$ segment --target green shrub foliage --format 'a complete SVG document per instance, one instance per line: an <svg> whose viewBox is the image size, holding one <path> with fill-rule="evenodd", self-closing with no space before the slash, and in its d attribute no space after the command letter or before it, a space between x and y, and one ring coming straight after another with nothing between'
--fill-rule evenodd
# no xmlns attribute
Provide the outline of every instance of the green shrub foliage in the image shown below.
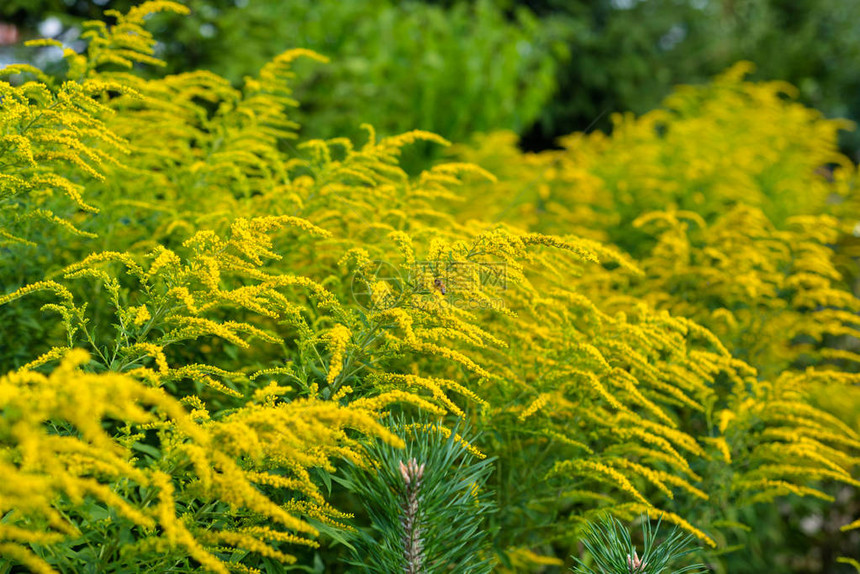
<svg viewBox="0 0 860 574"><path fill-rule="evenodd" d="M448 146L443 137L420 129L382 138L367 124L361 138L296 139L291 67L297 58L322 59L306 49L283 52L238 86L208 71L158 75L155 38L144 27L150 12L188 12L177 2L153 1L86 25L84 53L43 41L65 59L56 76L25 65L6 68L0 90L0 321L0 471L0 565L40 572L275 572L284 567L333 572L347 564L349 536L398 523L412 503L431 512L437 485L452 487L456 504L435 516L483 534L457 556L435 552L447 537L388 536L386 546L483 571L529 571L563 567L590 523L608 513L622 519L658 514L718 553L735 546L749 508L789 496L830 499L833 483L853 491L860 435L856 426L816 406L815 395L856 384L856 299L845 284L856 207L854 166L835 152L837 125L779 95L787 86L750 84L736 68L706 88L680 90L660 112L618 119L613 135L572 135L561 151L521 155L506 134L487 135L477 148L459 148L460 157L413 173L401 167L403 151L414 144ZM452 459L462 441L412 437L389 421L389 413L411 413L445 437L462 421L478 435L467 443L471 457L491 457L494 464ZM386 485L406 497L367 517L362 503Z"/></svg>

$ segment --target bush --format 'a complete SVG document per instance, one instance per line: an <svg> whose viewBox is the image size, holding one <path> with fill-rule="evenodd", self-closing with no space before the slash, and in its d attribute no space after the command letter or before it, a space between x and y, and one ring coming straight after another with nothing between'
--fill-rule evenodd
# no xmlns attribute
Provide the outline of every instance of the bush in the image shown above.
<svg viewBox="0 0 860 574"><path fill-rule="evenodd" d="M845 117L860 121L860 84L853 64L860 55L860 39L854 23L860 18L860 4L844 0L749 0L742 2L713 2L694 0L530 0L526 2L540 19L555 21L576 32L567 37L571 60L559 68L557 80L562 97L554 98L542 116L539 129L528 135L530 147L546 146L556 137L575 130L609 129L608 113L631 111L640 115L651 110L679 84L703 83L741 59L751 61L757 65L756 80L781 80L795 84L800 100L833 118ZM842 132L841 143L857 162L860 136L857 132Z"/></svg>
<svg viewBox="0 0 860 574"><path fill-rule="evenodd" d="M652 266L665 253L658 240L631 248L617 222L641 217L598 186L621 185L625 155L600 155L625 135L573 137L571 150L528 157L502 145L501 182L474 163L442 162L411 176L399 164L404 148L420 142L448 145L440 136L418 130L381 138L367 125L365 139L295 140L290 66L298 57L319 57L304 50L282 53L238 87L207 71L146 78L136 68L158 63L144 21L149 12L187 10L173 2L153 1L116 15L114 24L88 23L86 53L64 50L65 67L56 78L24 65L5 69L17 83L1 85L0 214L2 224L0 370L7 373L0 381L0 462L8 477L0 488L2 567L20 563L35 571L276 571L283 566L323 572L343 569L348 515L365 502L338 483L344 466L391 470L393 449L405 442L385 424L388 413L450 429L463 422L479 433L468 449L495 459L491 476L473 471L475 503L498 507L486 524L500 571L566 567L589 523L607 512L624 519L651 512L721 551L734 544L752 505L791 495L827 498L828 482L853 486L859 432L811 403L807 385L853 382L852 357L823 337L810 352L814 369L787 368L773 375L738 356L737 342L673 311L680 297ZM811 258L801 270L763 268L762 274L802 278L781 297L792 314L832 308L831 322L854 334L848 311L856 301L833 273L829 237L801 219L800 238L776 234L774 241L800 242ZM639 160L669 178L658 158L674 123L655 128L650 117L628 122L651 155ZM712 89L763 96L773 88L750 86L733 74ZM760 184L749 161L736 170L707 172L717 194L721 175ZM817 184L822 194L838 192L852 180L839 173ZM779 329L767 329L775 347L793 352L796 342ZM815 197L793 205L805 217L822 215ZM764 98L775 117L792 119L790 104ZM814 117L800 114L823 138L834 131ZM637 175L656 204L663 187ZM750 248L739 255L756 261L764 251ZM439 559L454 568L469 555ZM599 163L574 162L576 150ZM492 159L498 147L473 153ZM708 319L704 303L689 308ZM677 191L689 184L676 171ZM684 280L699 280L681 265Z"/></svg>
<svg viewBox="0 0 860 574"><path fill-rule="evenodd" d="M567 59L562 28L537 20L525 7L508 14L491 1L461 2L445 9L417 1L366 0L346 2L327 0L233 2L229 0L191 0L185 3L192 12L187 18L160 17L151 24L162 41L157 48L168 72L185 72L188 68L210 70L239 86L250 70L256 70L285 50L295 48L311 49L332 59L328 65L301 66L295 89L304 109L293 111L305 138L362 137L361 122L371 123L382 136L419 128L462 141L473 131L495 129L525 130L533 124L556 91L556 69ZM20 5L21 15L42 18L53 10L74 31L81 23L68 15L67 3L40 0L41 6L27 1ZM93 18L102 10L88 1L75 8ZM129 1L114 0L109 3L117 9L128 9ZM4 8L13 14L16 2ZM422 153L435 152L429 146Z"/></svg>
<svg viewBox="0 0 860 574"><path fill-rule="evenodd" d="M756 84L742 81L749 65L739 64L705 87L682 87L665 101L664 107L640 117L615 116L613 133L574 134L562 139L563 150L521 155L512 134L499 133L478 138L473 145L456 149L459 158L475 162L501 176L496 187L507 200L488 213L494 219L519 223L534 232L559 233L565 230L616 244L635 257L645 276L622 279L593 272L579 281L579 292L594 299L605 298L619 311L642 300L678 316L691 318L717 335L733 357L753 366L756 379L768 385L776 402L738 417L739 411L719 413L719 427L743 448L722 451L726 459L762 454L774 445L755 442L757 437L788 437L781 431L767 430L760 425L770 416L792 418L777 396L845 396L857 379L857 300L851 291L853 268L851 245L858 214L856 206L857 167L837 151L837 132L851 124L826 119L791 100L792 88L782 83ZM706 474L736 484L755 477L778 489L778 483L757 470L746 476ZM486 189L467 199L466 213L488 212L484 200ZM774 563L750 566L746 557L729 569L733 572L785 567ZM828 407L848 423L839 434L857 432L856 421L841 408ZM786 461L775 458L764 474L774 471ZM756 493L748 502L761 501L765 495Z"/></svg>

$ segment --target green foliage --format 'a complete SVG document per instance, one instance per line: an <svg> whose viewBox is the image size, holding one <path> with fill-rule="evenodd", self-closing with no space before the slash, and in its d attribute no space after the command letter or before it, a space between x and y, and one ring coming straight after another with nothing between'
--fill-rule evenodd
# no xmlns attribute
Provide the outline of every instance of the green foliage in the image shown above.
<svg viewBox="0 0 860 574"><path fill-rule="evenodd" d="M490 544L491 534L485 516L494 510L485 483L492 470L492 459L479 460L467 434L461 437L459 424L450 430L433 423L404 423L402 419L389 427L404 439L405 449L396 449L376 440L368 446L368 455L374 466L367 468L353 466L339 482L358 497L370 518L372 531L362 530L353 542L352 564L362 572L415 572L440 573L452 571L473 573L490 572L492 568Z"/></svg>
<svg viewBox="0 0 860 574"><path fill-rule="evenodd" d="M0 463L9 479L0 486L2 556L36 571L81 570L101 547L100 570L254 572L286 568L336 572L345 568L346 515L364 512L361 499L336 481L344 462L373 467L357 446L378 437L396 447L404 442L382 424L390 412L420 412L444 430L464 421L476 431L472 447L494 458L493 471L462 459L463 469L479 475L498 512L482 513L497 556L467 555L502 572L564 567L589 523L608 513L623 519L657 513L720 552L739 544L759 505L791 497L831 498L833 483L855 491L859 430L815 406L811 390L855 383L854 353L833 343L852 334L856 299L838 274L837 242L819 227L830 220L847 232L856 214L855 166L835 153L836 124L782 98L782 86L750 84L736 69L706 90L681 90L672 109L619 120L617 133L569 137L564 150L522 155L505 136L487 135L480 150L459 151L491 166L502 181L472 163L445 161L418 171L404 169L404 151L415 145L449 145L445 138L419 129L381 138L369 125L360 139L302 140L294 118L291 65L308 50L282 53L237 86L208 71L159 75L149 12L185 10L173 2L150 2L86 26L87 51L66 50L56 77L17 67L0 111L4 162L17 179L5 186L0 228L8 232L0 265L2 319L0 409L4 409ZM435 455L414 446L409 459L378 445L388 471L420 509L417 481L433 478L418 459L452 452L446 442ZM746 357L739 333L751 324L744 304L773 308L773 319L760 332L767 351ZM786 332L779 323L799 316L823 327L814 345ZM372 518L390 534L401 514ZM842 166L830 175L815 172L832 159ZM746 270L740 287L730 281L733 266ZM717 329L719 317L735 319L729 330ZM715 166L707 163L715 151L727 157ZM426 548L409 537L413 556Z"/></svg>
<svg viewBox="0 0 860 574"><path fill-rule="evenodd" d="M446 10L417 1L367 0L354 1L324 0L234 2L225 0L188 0L191 17L182 19L161 17L151 26L164 41L159 56L165 60L170 73L205 68L239 85L250 70L256 70L286 49L306 47L332 59L330 65L301 67L295 90L304 107L293 115L302 125L305 138L358 137L361 122L371 123L381 134L390 135L417 128L432 131L450 139L465 140L471 132L502 128L520 131L531 126L555 92L555 72L565 59L564 32L558 27L538 20L526 9L518 9L511 17L490 0L460 2Z"/></svg>
<svg viewBox="0 0 860 574"><path fill-rule="evenodd" d="M546 148L560 135L593 127L608 129L611 112L644 113L658 105L677 83L703 83L740 59L755 62L760 80L785 80L798 87L800 100L832 117L860 118L860 86L855 63L860 57L860 43L855 24L860 18L858 4L850 0L749 0L742 2L707 0L538 0L494 2L457 0L397 3L386 0L299 2L208 0L189 0L190 19L164 19L152 23L164 43L162 54L173 72L193 68L209 69L236 82L287 47L306 47L331 57L331 67L302 71L299 92L302 101L316 112L306 126L313 138L355 134L355 118L371 122L387 135L420 126L461 142L473 130L512 129L527 136L528 147ZM106 7L89 0L9 0L0 7L0 13L32 29L46 15L58 16L72 26L82 18L100 18L105 7L128 10L128 0L110 0ZM860 144L857 133L842 133L842 145L856 154Z"/></svg>
<svg viewBox="0 0 860 574"><path fill-rule="evenodd" d="M210 60L200 65L233 79L250 66L254 69L277 50L293 47L309 48L330 57L333 64L312 69L295 87L305 112L297 116L310 137L356 136L358 132L357 118L372 124L381 134L390 135L418 127L458 141L475 131L504 128L520 131L531 125L555 91L555 72L564 55L559 31L535 19L527 10L519 10L510 22L493 1L461 2L446 11L420 2L391 2L387 0L367 0L359 2L320 1L304 2L257 2L219 14L215 41L220 48L206 53ZM231 60L219 57L224 48L239 54L231 70Z"/></svg>
<svg viewBox="0 0 860 574"><path fill-rule="evenodd" d="M860 17L860 4L849 0L750 0L741 2L696 0L534 0L527 2L539 18L564 22L574 33L569 37L570 63L559 69L559 92L564 98L555 98L542 117L543 140L590 127L609 128L608 113L630 111L640 115L656 107L676 84L703 83L741 59L756 63L759 80L784 80L798 87L800 100L832 117L845 117L860 121L860 80L855 63L860 57L860 37L855 26ZM855 154L860 146L860 134L843 134L843 144Z"/></svg>
<svg viewBox="0 0 860 574"><path fill-rule="evenodd" d="M578 566L573 570L577 574L660 574L667 571L671 574L682 574L688 572L704 572L703 565L697 564L670 569L671 565L695 550L688 548L693 542L692 535L685 535L675 526L664 540L657 542L661 520L653 527L649 517L642 518L643 534L643 552L639 557L629 531L616 519L611 516L590 525L582 544L593 560L594 568L577 558Z"/></svg>

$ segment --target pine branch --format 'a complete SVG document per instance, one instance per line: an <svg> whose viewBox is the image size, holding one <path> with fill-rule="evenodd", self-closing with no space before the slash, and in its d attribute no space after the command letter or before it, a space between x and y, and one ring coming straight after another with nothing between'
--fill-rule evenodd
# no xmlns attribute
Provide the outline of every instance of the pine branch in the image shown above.
<svg viewBox="0 0 860 574"><path fill-rule="evenodd" d="M406 566L404 570L406 574L420 574L423 570L422 566L424 561L423 552L423 544L421 536L421 527L419 515L419 496L425 464L418 465L416 458L411 458L406 465L400 460L400 469L406 488L402 502L402 513L401 522L403 529L403 547Z"/></svg>
<svg viewBox="0 0 860 574"><path fill-rule="evenodd" d="M670 565L695 550L689 546L693 540L692 535L680 533L677 525L661 543L656 542L662 518L658 520L656 526L652 528L649 517L643 517L644 550L641 558L633 544L629 530L612 515L595 524L591 524L582 541L583 545L592 558L595 569L591 568L578 558L573 557L577 564L572 573L578 574L657 574L666 571L675 574L708 572L702 564L696 564L670 570Z"/></svg>
<svg viewBox="0 0 860 574"><path fill-rule="evenodd" d="M452 430L435 423L401 421L390 423L390 428L402 438L406 446L401 450L377 441L367 444L367 456L372 462L372 468L350 466L343 477L332 477L358 497L367 513L370 529L359 529L355 536L352 564L364 572L402 572L406 574L439 574L451 572L490 573L493 565L490 541L494 530L488 527L486 516L495 509L483 487L492 470L491 460L476 460L481 457L467 439L458 434L459 425Z"/></svg>

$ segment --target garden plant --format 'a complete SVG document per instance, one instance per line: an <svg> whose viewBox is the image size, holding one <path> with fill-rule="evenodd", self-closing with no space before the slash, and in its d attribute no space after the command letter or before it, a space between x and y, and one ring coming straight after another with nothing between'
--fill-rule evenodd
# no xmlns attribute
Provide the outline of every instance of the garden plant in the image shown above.
<svg viewBox="0 0 860 574"><path fill-rule="evenodd" d="M698 548L676 571L727 571L726 561L756 544L757 518L777 501L811 499L823 510L843 492L842 508L857 508L860 419L857 272L858 168L837 150L838 132L848 127L794 101L791 85L745 81L750 64L739 63L705 86L679 88L655 112L614 117L612 133L571 134L558 150L523 154L511 132L486 133L453 145L439 135L418 129L383 137L357 117L360 137L298 138L291 66L300 58L324 68L326 57L302 48L282 53L237 85L207 70L160 74L155 39L145 27L152 12L187 13L180 3L155 0L86 24L82 52L47 39L30 47L62 53L62 64L50 74L28 64L5 67L0 89L0 573L243 572L561 572L594 567L607 540L631 572L647 573L684 547ZM859 567L860 515L842 516L836 540L845 568ZM403 153L414 145L437 145L446 158L423 168L402 165ZM642 556L620 523L638 519L645 533ZM651 523L675 527L661 547Z"/></svg>

